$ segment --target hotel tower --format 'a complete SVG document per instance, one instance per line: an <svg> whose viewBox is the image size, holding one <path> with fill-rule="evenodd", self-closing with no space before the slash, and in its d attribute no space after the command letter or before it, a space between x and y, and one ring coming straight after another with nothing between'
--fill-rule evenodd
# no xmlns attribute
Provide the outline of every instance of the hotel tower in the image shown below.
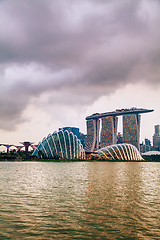
<svg viewBox="0 0 160 240"><path fill-rule="evenodd" d="M139 144L140 136L140 121L141 117L140 114L152 112L155 110L150 110L141 108L137 108L133 107L134 108L126 109L116 109L118 110L112 112L98 113L93 114L90 116L86 117L87 127L87 139L85 147L85 151L89 153L99 149L99 148L103 148L107 146L116 144L117 142L117 134L118 116L123 116L123 143L126 143L134 145L139 151L140 147L140 142ZM100 119L102 119L101 134L100 143L99 141L100 123ZM157 127L157 132L159 128Z"/></svg>
<svg viewBox="0 0 160 240"><path fill-rule="evenodd" d="M99 147L99 136L100 124L100 120L98 119L90 119L92 120L87 120L87 140L85 146L85 151L88 152L93 152L93 151L98 149Z"/></svg>
<svg viewBox="0 0 160 240"><path fill-rule="evenodd" d="M128 143L133 145L137 147L138 150L140 150L140 142L139 144L140 136L140 120L141 116L138 114L126 114L128 115L123 115L123 141L124 143Z"/></svg>
<svg viewBox="0 0 160 240"><path fill-rule="evenodd" d="M100 146L101 148L111 145L116 144L117 140L117 128L118 118L114 116L106 116L108 117L103 117L102 120L102 126L101 133Z"/></svg>

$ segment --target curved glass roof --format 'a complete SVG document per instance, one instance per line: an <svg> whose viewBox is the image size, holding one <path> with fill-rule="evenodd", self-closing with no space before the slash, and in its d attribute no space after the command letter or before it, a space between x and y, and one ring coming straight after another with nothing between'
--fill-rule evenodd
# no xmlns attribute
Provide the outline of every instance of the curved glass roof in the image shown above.
<svg viewBox="0 0 160 240"><path fill-rule="evenodd" d="M140 153L136 147L130 144L125 144L125 143L123 144L118 144L112 145L102 148L98 150L97 151L98 155L100 159L111 160L124 160L128 161L129 160L136 161L143 160L143 159Z"/></svg>
<svg viewBox="0 0 160 240"><path fill-rule="evenodd" d="M52 134L50 134L46 137L48 138L43 138L42 142L40 142L35 150L32 155L35 156L43 158L56 159L84 159L85 157L85 152L81 143L77 136L72 133L73 132L63 131L55 132Z"/></svg>

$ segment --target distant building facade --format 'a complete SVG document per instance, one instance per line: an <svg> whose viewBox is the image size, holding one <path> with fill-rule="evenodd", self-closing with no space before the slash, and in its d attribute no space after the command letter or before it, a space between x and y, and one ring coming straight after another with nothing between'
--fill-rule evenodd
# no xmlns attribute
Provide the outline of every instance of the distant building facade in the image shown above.
<svg viewBox="0 0 160 240"><path fill-rule="evenodd" d="M150 140L145 138L145 152L151 151L152 149L151 145L151 141Z"/></svg>
<svg viewBox="0 0 160 240"><path fill-rule="evenodd" d="M114 116L106 116L108 117L103 117L102 120L102 126L101 133L100 146L101 148L111 145L116 144L117 140L117 128L118 118Z"/></svg>
<svg viewBox="0 0 160 240"><path fill-rule="evenodd" d="M140 151L141 153L145 153L145 144L142 142L140 145Z"/></svg>
<svg viewBox="0 0 160 240"><path fill-rule="evenodd" d="M123 142L123 135L119 132L118 131L117 138L117 144L122 144Z"/></svg>
<svg viewBox="0 0 160 240"><path fill-rule="evenodd" d="M160 125L155 125L155 132L153 136L153 146L154 150L160 151L158 150L160 150Z"/></svg>
<svg viewBox="0 0 160 240"><path fill-rule="evenodd" d="M80 132L80 138L79 138L83 146L84 148L86 143L87 138L87 134L84 134Z"/></svg>
<svg viewBox="0 0 160 240"><path fill-rule="evenodd" d="M160 125L155 125L155 135L156 135L160 136Z"/></svg>
<svg viewBox="0 0 160 240"><path fill-rule="evenodd" d="M133 145L137 147L138 150L140 150L140 141L139 143L140 137L140 115L136 114L126 114L128 115L123 115L123 141L124 143L128 143Z"/></svg>
<svg viewBox="0 0 160 240"><path fill-rule="evenodd" d="M84 148L86 141L87 135L80 132L79 128L75 127L63 127L58 129L60 130L58 131L66 131L66 130L70 133L71 131L74 135L78 136L77 137L81 142L81 143L83 146Z"/></svg>
<svg viewBox="0 0 160 240"><path fill-rule="evenodd" d="M140 144L140 152L143 153L148 152L153 150L153 147L151 145L151 141L149 139L145 138L145 141Z"/></svg>
<svg viewBox="0 0 160 240"><path fill-rule="evenodd" d="M80 133L79 128L75 127L62 127L64 128L59 128L59 131L63 130L62 131L68 130L66 131L71 132L73 133L73 134L77 136L78 140L80 137Z"/></svg>

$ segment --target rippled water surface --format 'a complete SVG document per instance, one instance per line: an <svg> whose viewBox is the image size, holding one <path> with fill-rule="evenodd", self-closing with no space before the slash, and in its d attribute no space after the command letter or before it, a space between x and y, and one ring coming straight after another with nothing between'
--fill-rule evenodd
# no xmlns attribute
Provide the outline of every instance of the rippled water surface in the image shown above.
<svg viewBox="0 0 160 240"><path fill-rule="evenodd" d="M160 195L159 187L160 181L160 163L124 162L119 163L99 162L56 162L0 162L0 239L29 239L33 240L64 239L137 239L143 239L147 240L156 239L160 239L159 199Z"/></svg>

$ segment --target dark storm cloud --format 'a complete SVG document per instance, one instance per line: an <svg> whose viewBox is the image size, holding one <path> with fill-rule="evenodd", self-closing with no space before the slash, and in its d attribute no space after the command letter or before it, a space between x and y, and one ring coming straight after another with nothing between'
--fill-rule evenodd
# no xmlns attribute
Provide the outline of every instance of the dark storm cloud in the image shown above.
<svg viewBox="0 0 160 240"><path fill-rule="evenodd" d="M0 11L1 15L0 24L0 77L1 81L0 98L0 128L8 129L12 121L12 127L14 127L23 120L23 111L32 100L44 93L48 93L51 97L48 101L53 103L72 104L74 98L74 104L88 104L95 100L100 96L109 94L124 84L140 82L155 85L160 83L160 49L159 45L160 37L160 2L155 0L151 1L147 0L133 0L91 1L56 0L58 1L40 0L5 0L0 2Z"/></svg>

